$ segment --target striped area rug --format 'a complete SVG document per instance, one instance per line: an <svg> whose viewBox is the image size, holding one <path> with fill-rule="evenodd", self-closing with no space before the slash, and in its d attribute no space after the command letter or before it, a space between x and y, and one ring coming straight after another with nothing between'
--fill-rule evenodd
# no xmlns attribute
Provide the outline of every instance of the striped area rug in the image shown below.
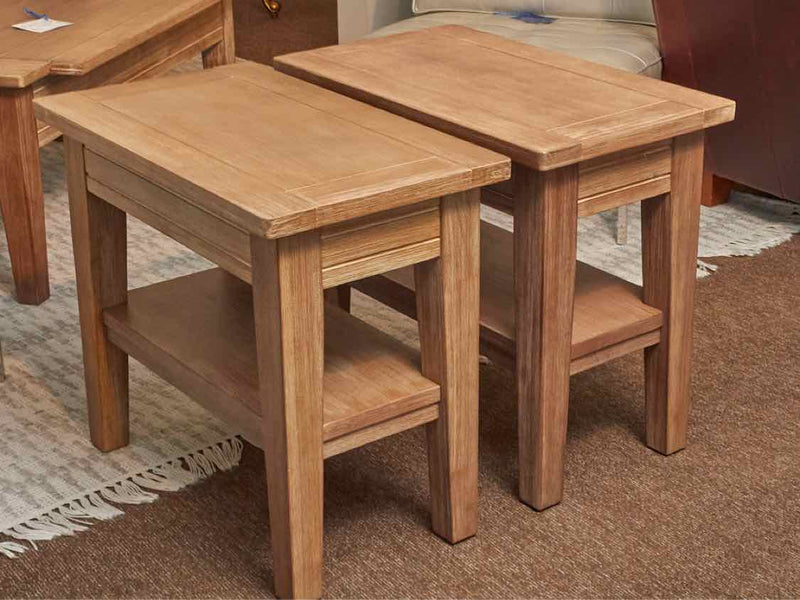
<svg viewBox="0 0 800 600"><path fill-rule="evenodd" d="M106 455L96 450L89 441L83 379L82 358L62 146L56 142L42 150L52 298L39 307L21 306L11 298L12 284L4 234L0 231L0 334L3 342L7 379L0 384L0 552L11 558L42 541L80 532L93 522L120 516L124 505L153 502L160 492L178 490L221 469L237 466L243 445L222 423L137 363L131 361L131 445ZM209 267L203 259L134 220L129 218L129 285L137 287Z"/></svg>

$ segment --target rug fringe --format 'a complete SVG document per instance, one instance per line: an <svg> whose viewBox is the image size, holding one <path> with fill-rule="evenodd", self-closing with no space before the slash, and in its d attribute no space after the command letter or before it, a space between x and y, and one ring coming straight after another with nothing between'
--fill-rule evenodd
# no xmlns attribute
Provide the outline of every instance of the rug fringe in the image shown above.
<svg viewBox="0 0 800 600"><path fill-rule="evenodd" d="M750 236L730 241L726 244L726 250L734 257L750 257L759 255L762 251L779 246L791 240L792 236L800 232L800 223L794 232L786 232L773 225L766 226L766 229L771 231L775 237L767 238L757 233Z"/></svg>
<svg viewBox="0 0 800 600"><path fill-rule="evenodd" d="M15 558L19 554L21 554L26 551L26 547L14 542L0 542L0 553L10 558Z"/></svg>
<svg viewBox="0 0 800 600"><path fill-rule="evenodd" d="M208 477L218 471L227 471L239 465L243 449L243 443L237 436L150 469L75 499L51 511L0 532L4 535L16 540L27 542L33 549L37 549L36 542L51 540L60 536L71 535L87 530L94 522L109 520L125 514L113 504L141 504L153 502L159 497L156 492L174 492ZM10 558L15 558L30 548L25 545L10 541L0 541L0 554Z"/></svg>
<svg viewBox="0 0 800 600"><path fill-rule="evenodd" d="M756 233L748 237L731 240L725 244L725 253L720 256L743 257L752 257L757 256L766 250L777 247L791 240L792 236L800 233L800 224L799 222L794 232L785 232L773 225L766 226L766 229L770 230L775 236L767 239L763 235ZM698 278L704 278L714 274L718 270L718 266L709 263L703 260L698 259Z"/></svg>
<svg viewBox="0 0 800 600"><path fill-rule="evenodd" d="M700 279L707 277L713 274L717 271L719 267L699 259L697 261L697 278Z"/></svg>

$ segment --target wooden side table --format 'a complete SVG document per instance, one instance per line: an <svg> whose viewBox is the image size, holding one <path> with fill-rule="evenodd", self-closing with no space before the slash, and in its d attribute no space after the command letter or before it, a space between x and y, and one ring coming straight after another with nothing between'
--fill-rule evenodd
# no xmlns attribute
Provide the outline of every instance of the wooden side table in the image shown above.
<svg viewBox="0 0 800 600"><path fill-rule="evenodd" d="M509 178L510 162L502 156L255 64L241 63L198 74L56 96L37 101L37 115L66 135L70 200L92 440L99 449L110 451L128 443L128 355L132 356L227 420L265 449L276 590L280 596L312 597L321 595L323 459L418 425L427 425L434 532L454 543L473 535L477 526L478 425L479 187ZM324 289L414 264L418 292L422 359L409 349L322 299ZM126 214L132 214L222 267L129 292L126 280Z"/></svg>
<svg viewBox="0 0 800 600"><path fill-rule="evenodd" d="M3 151L0 155L0 200L17 298L23 304L40 304L49 297L49 288L45 223L38 149L60 136L58 130L34 119L32 100L36 97L141 79L162 74L202 51L205 68L231 63L234 59L232 0L83 0L79 2L64 0L48 0L35 6L54 19L74 22L71 26L39 35L14 29L10 25L31 19L22 11L22 2L6 2L0 9L0 135Z"/></svg>
<svg viewBox="0 0 800 600"><path fill-rule="evenodd" d="M454 25L278 57L277 69L344 93L509 155L514 160L512 182L484 192L483 201L514 215L514 236L484 224L484 238L481 321L484 354L516 366L519 413L520 494L523 501L539 510L561 501L570 375L634 351L645 349L647 424L647 446L667 455L685 447L690 399L691 347L704 130L734 118L734 102ZM577 218L643 201L644 283L643 289L576 262ZM411 279L403 273L363 284L363 289L388 303L411 312L408 300Z"/></svg>

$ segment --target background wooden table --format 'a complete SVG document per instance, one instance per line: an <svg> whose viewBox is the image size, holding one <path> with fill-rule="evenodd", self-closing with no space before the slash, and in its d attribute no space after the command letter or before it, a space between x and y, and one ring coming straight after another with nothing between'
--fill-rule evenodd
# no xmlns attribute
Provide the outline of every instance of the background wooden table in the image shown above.
<svg viewBox="0 0 800 600"><path fill-rule="evenodd" d="M664 56L664 78L669 81L735 99L737 103L736 122L708 133L706 164L708 174L718 175L713 196L708 193L704 201L714 203L726 202L733 182L770 193L800 204L800 61L798 57L798 26L800 22L800 4L794 0L776 0L769 2L754 0L654 0L654 6L659 24L661 50Z"/></svg>
<svg viewBox="0 0 800 600"><path fill-rule="evenodd" d="M647 388L647 444L665 455L685 447L688 420L692 326L704 129L733 119L735 104L730 101L455 25L278 57L276 68L414 119L508 155L514 160L512 182L485 193L484 202L514 215L514 236L484 225L482 316L484 353L516 365L519 411L520 495L531 506L540 510L559 502L563 493L563 457L566 435L570 374L645 347ZM579 267L576 291L577 218L643 200L644 285L642 290L594 269ZM402 307L402 287L372 283L363 289ZM394 280L410 288L409 277L400 275Z"/></svg>
<svg viewBox="0 0 800 600"><path fill-rule="evenodd" d="M41 34L15 30L10 25L31 19L23 10L30 2L14 0L0 5L0 138L3 152L0 156L0 200L18 301L28 304L39 304L49 297L46 238L39 155L39 148L61 135L56 129L34 120L32 101L36 97L156 76L202 51L206 68L234 61L232 0L84 0L77 2L62 0L45 0L35 3L36 10L58 20L73 22L71 26Z"/></svg>

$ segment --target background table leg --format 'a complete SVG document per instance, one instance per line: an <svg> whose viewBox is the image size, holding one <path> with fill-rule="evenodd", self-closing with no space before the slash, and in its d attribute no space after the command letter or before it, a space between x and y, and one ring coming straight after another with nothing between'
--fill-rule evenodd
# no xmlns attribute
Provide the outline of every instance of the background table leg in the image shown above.
<svg viewBox="0 0 800 600"><path fill-rule="evenodd" d="M340 308L349 313L351 310L351 305L352 289L350 284L344 284L339 286L325 290L324 295L326 301L331 304Z"/></svg>
<svg viewBox="0 0 800 600"><path fill-rule="evenodd" d="M223 37L222 41L202 53L203 67L207 69L215 67L235 63L235 57L234 23L233 18L233 0L221 0L223 16Z"/></svg>
<svg viewBox="0 0 800 600"><path fill-rule="evenodd" d="M264 443L276 593L281 597L317 598L322 594L323 504L323 339L324 319L319 233L313 232L275 241L251 237L253 285L257 346L264 429Z"/></svg>
<svg viewBox="0 0 800 600"><path fill-rule="evenodd" d="M684 448L686 444L690 398L690 385L694 300L703 170L704 135L701 131L674 139L670 194L648 200L642 206L644 302L663 310L664 318L660 344L645 350L646 401L647 409L647 446L661 453L669 454Z"/></svg>
<svg viewBox="0 0 800 600"><path fill-rule="evenodd" d="M618 207L616 213L616 243L619 245L627 245L628 241L628 221L629 205Z"/></svg>
<svg viewBox="0 0 800 600"><path fill-rule="evenodd" d="M127 445L129 440L128 407L128 356L108 340L103 320L103 309L126 302L127 296L127 253L126 214L89 193L86 188L84 158L84 148L80 143L65 137L70 210L83 349L91 438L95 446L102 451L110 451Z"/></svg>
<svg viewBox="0 0 800 600"><path fill-rule="evenodd" d="M422 354L422 370L426 377L440 384L442 396L440 418L427 426L427 436L432 507L433 531L450 542L456 543L476 534L478 519L478 421L479 345L480 196L478 191L471 192L443 198L441 205L441 258L415 266L417 308Z"/></svg>
<svg viewBox="0 0 800 600"><path fill-rule="evenodd" d="M50 297L49 284L44 209L36 123L33 111L33 90L29 87L22 89L0 89L0 185L0 202L16 291L16 298L20 303L38 305Z"/></svg>
<svg viewBox="0 0 800 600"><path fill-rule="evenodd" d="M516 309L516 348L519 444L520 492L522 501L540 511L560 502L563 491L563 468L567 426L572 328L577 252L578 167L571 166L548 172L536 172L515 164L514 213L514 266Z"/></svg>

